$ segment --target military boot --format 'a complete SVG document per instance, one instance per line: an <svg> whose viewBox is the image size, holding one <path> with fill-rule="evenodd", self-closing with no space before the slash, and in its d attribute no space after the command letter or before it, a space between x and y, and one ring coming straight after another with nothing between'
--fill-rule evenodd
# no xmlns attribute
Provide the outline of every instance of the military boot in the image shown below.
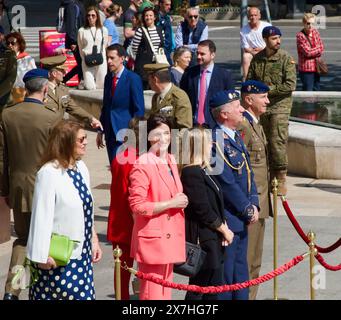
<svg viewBox="0 0 341 320"><path fill-rule="evenodd" d="M287 170L277 170L279 171L275 171L275 177L277 178L278 184L278 189L277 194L280 196L286 196L287 192L287 188L286 181Z"/></svg>

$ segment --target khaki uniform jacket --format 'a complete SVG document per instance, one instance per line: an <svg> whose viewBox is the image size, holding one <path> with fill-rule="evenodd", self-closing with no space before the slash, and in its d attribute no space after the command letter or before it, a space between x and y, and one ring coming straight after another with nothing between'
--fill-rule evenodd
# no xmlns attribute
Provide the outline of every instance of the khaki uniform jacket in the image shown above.
<svg viewBox="0 0 341 320"><path fill-rule="evenodd" d="M294 59L286 51L279 49L275 54L270 57L266 57L266 50L264 49L254 56L251 62L247 77L248 80L255 80L263 82L269 86L270 88L268 95L270 103L267 107L267 113L284 113L289 114L292 106L292 93L296 88L296 67Z"/></svg>
<svg viewBox="0 0 341 320"><path fill-rule="evenodd" d="M87 123L89 125L93 116L84 110L83 108L79 107L71 97L69 93L69 89L65 85L61 84L55 87L55 95L49 86L47 101L46 99L44 102L50 110L54 111L58 116L56 122L57 122L63 119L65 112L66 112L78 119L79 121Z"/></svg>
<svg viewBox="0 0 341 320"><path fill-rule="evenodd" d="M0 187L1 195L9 197L10 207L19 212L31 212L32 199L36 174L39 168L42 155L47 146L49 135L53 127L62 117L62 112L58 112L49 106L33 102L26 102L24 101L4 110L2 114L2 122L0 128Z"/></svg>
<svg viewBox="0 0 341 320"><path fill-rule="evenodd" d="M270 214L272 217L272 209L270 196L269 183L269 174L267 145L267 141L262 127L259 122L258 124L250 120L246 117L244 117L243 120L238 129L239 130L245 144L250 155L250 160L253 172L254 172L254 178L257 188L259 198L260 214L259 218L268 218ZM246 116L250 117L249 115Z"/></svg>
<svg viewBox="0 0 341 320"><path fill-rule="evenodd" d="M193 126L192 107L189 99L185 91L172 84L171 88L169 91L161 101L158 100L159 94L154 94L152 101L152 107L149 115L160 113L168 117L173 117L173 128L190 128Z"/></svg>

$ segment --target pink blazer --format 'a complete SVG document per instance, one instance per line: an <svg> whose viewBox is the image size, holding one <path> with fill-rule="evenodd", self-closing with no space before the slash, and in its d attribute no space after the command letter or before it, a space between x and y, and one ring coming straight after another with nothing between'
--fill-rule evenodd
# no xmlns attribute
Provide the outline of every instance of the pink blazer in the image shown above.
<svg viewBox="0 0 341 320"><path fill-rule="evenodd" d="M154 203L169 200L178 193L183 191L174 157L168 154L168 160L173 176L170 175L167 165L161 163L158 157L154 154L150 152L140 156L134 165L130 175L129 200L130 206L134 216L134 222L131 245L131 256L138 262L149 264L165 264L181 262L185 261L185 228L184 213L183 209L172 209L164 211L158 214L153 214Z"/></svg>

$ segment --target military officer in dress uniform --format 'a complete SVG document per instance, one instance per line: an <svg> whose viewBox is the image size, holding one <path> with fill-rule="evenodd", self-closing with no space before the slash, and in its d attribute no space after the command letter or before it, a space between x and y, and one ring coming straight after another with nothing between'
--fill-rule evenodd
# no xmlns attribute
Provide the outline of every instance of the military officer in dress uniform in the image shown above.
<svg viewBox="0 0 341 320"><path fill-rule="evenodd" d="M30 225L31 209L35 179L36 174L39 167L42 156L47 146L49 134L51 129L58 119L58 115L42 102L47 95L48 89L48 72L43 69L33 69L26 73L23 79L27 95L23 102L17 104L3 110L0 131L1 138L0 149L0 186L1 196L6 198L9 205L13 210L14 220L14 227L17 237L13 244L13 248L5 290L4 300L17 300L20 293L20 289L11 287L11 281L13 277L12 268L17 265L23 265L26 255L26 246Z"/></svg>
<svg viewBox="0 0 341 320"><path fill-rule="evenodd" d="M6 105L11 103L11 91L15 81L17 74L17 60L14 51L9 49L4 43L4 31L1 25L0 27L0 116L3 109Z"/></svg>
<svg viewBox="0 0 341 320"><path fill-rule="evenodd" d="M245 110L243 114L244 118L238 129L249 152L250 156L250 160L258 193L260 210L258 222L248 226L248 263L250 280L259 277L261 267L265 226L265 219L269 217L272 213L272 209L270 196L269 179L269 170L267 148L267 141L262 127L260 123L260 115L266 112L266 108L269 103L268 95L269 87L260 81L249 80L241 84L241 103ZM251 286L249 296L250 300L255 300L259 286Z"/></svg>
<svg viewBox="0 0 341 320"><path fill-rule="evenodd" d="M212 154L217 158L216 165L221 165L220 173L217 177L223 192L224 198L224 211L227 221L228 226L234 234L234 238L233 243L226 247L226 256L224 264L224 276L226 284L240 283L249 280L249 275L247 261L248 229L248 225L257 222L259 214L259 204L257 191L252 170L249 156L246 148L237 130L237 129L243 118L243 108L240 104L238 91L233 90L217 92L210 100L210 106L213 117L218 124L213 131L213 147ZM247 300L249 295L249 289L242 289L242 290L226 292L219 295L219 299L224 300Z"/></svg>
<svg viewBox="0 0 341 320"><path fill-rule="evenodd" d="M47 97L44 101L48 108L53 111L58 115L57 122L63 118L65 113L66 112L78 119L79 121L84 122L91 126L91 127L103 130L102 126L99 120L98 120L89 113L82 108L76 105L75 101L71 97L69 93L69 89L62 82L67 68L65 65L66 57L62 55L58 55L60 56L55 56L44 58L40 60L43 68L49 71L49 88Z"/></svg>
<svg viewBox="0 0 341 320"><path fill-rule="evenodd" d="M296 87L296 68L294 59L287 51L280 49L281 39L281 33L280 29L274 26L268 26L263 29L262 34L266 44L265 49L256 54L251 62L247 77L248 80L255 80L260 81L268 85L270 89L268 94L270 102L267 108L266 113L261 116L261 122L265 132L269 145L269 161L271 178L276 177L279 183L278 190L278 195L286 195L287 191L286 182L286 178L288 163L287 151L288 135L289 117L292 105L292 93Z"/></svg>
<svg viewBox="0 0 341 320"><path fill-rule="evenodd" d="M172 84L169 69L169 65L167 64L155 63L157 64L145 64L144 69L148 74L148 80L151 88L155 93L152 99L152 105L150 115L158 113L171 118L172 128L182 129L183 128L190 128L193 126L192 119L192 109L190 101L186 92Z"/></svg>

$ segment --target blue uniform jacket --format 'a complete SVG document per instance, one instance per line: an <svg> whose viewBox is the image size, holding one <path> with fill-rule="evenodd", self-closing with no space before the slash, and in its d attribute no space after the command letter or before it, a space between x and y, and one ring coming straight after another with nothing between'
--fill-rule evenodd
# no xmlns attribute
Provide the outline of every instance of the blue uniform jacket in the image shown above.
<svg viewBox="0 0 341 320"><path fill-rule="evenodd" d="M222 173L216 176L222 188L224 200L224 211L228 226L234 232L239 232L244 231L249 220L248 217L248 213L252 208L252 204L259 208L259 203L257 191L251 166L248 152L238 132L236 132L235 138L236 142L221 132L220 126L216 126L213 131L213 156L220 159L219 164L223 166ZM225 159L229 162L230 165L222 161L219 151L218 152L216 143L219 145L220 149L224 154ZM250 174L250 187L248 181L248 174L246 162L251 171ZM246 156L244 160L243 154ZM223 139L220 135L223 134Z"/></svg>

